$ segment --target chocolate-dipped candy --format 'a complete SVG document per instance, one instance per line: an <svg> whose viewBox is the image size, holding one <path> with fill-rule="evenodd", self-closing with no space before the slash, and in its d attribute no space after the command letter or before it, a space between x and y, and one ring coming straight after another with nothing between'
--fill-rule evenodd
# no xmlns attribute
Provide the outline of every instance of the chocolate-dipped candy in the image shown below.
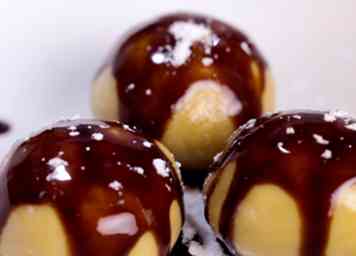
<svg viewBox="0 0 356 256"><path fill-rule="evenodd" d="M239 129L226 150L214 164L216 171L208 180L205 187L207 198L206 216L216 232L229 242L241 256L253 255L258 256L327 256L356 255L356 150L356 121L342 112L286 112L250 121Z"/></svg>
<svg viewBox="0 0 356 256"><path fill-rule="evenodd" d="M0 121L0 134L6 133L10 130L10 126L6 123L2 121Z"/></svg>
<svg viewBox="0 0 356 256"><path fill-rule="evenodd" d="M146 255L153 256L167 256L174 245L179 235L183 221L182 189L172 155L160 144L153 140L145 139L142 135L119 123L88 120L74 120L59 122L35 136L28 139L18 146L5 162L1 171L0 196L0 255L19 256L27 255L46 256L96 256L100 255L111 256L125 255L132 256Z"/></svg>
<svg viewBox="0 0 356 256"><path fill-rule="evenodd" d="M93 83L92 107L96 117L120 120L163 142L183 165L183 169L198 170L206 170L216 153L223 149L226 140L237 127L251 118L258 116L263 112L273 110L273 91L270 74L265 61L257 49L245 35L233 27L213 18L190 14L176 14L162 17L137 30L122 42L106 64L101 69Z"/></svg>

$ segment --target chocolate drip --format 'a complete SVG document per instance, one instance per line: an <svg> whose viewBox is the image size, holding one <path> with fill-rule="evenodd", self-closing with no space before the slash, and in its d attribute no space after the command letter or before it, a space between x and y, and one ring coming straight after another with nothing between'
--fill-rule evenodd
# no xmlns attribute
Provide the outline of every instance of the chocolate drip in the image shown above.
<svg viewBox="0 0 356 256"><path fill-rule="evenodd" d="M113 57L113 73L116 78L120 105L118 119L133 126L155 138L160 138L163 134L167 122L171 116L174 106L194 82L205 80L215 81L219 86L226 86L234 93L241 105L241 110L233 116L238 126L253 117L259 116L262 111L261 99L264 87L266 64L260 53L244 34L232 27L215 19L189 14L178 14L163 17L132 34L118 49L117 55ZM203 33L202 38L194 38L197 33ZM255 71L250 67L255 64Z"/></svg>
<svg viewBox="0 0 356 256"><path fill-rule="evenodd" d="M220 230L223 237L231 238L233 216L242 201L253 187L260 184L274 184L285 190L297 203L302 221L302 228L301 232L302 242L299 255L304 256L324 256L328 239L332 209L332 199L338 188L347 182L356 177L356 157L354 149L356 142L355 121L339 112L332 113L312 112L289 112L276 114L270 117L261 118L255 123L251 121L240 130L224 155L216 165L222 170L229 161L236 161L236 172L226 199L223 205L222 214L220 221ZM222 171L220 171L210 188L208 194L211 193Z"/></svg>
<svg viewBox="0 0 356 256"><path fill-rule="evenodd" d="M10 130L10 126L6 123L2 121L0 121L0 134L6 133Z"/></svg>
<svg viewBox="0 0 356 256"><path fill-rule="evenodd" d="M46 130L24 142L16 149L2 171L6 176L1 180L0 209L1 223L5 223L6 217L12 209L25 204L48 205L54 207L59 214L66 230L70 243L73 256L92 256L102 255L109 256L126 255L141 235L148 231L152 232L155 237L159 247L160 255L166 256L169 251L171 235L169 213L171 204L175 199L182 206L182 190L178 179L170 162L158 147L154 141L145 139L138 133L130 130L127 126L112 122L76 120L57 123L55 127ZM119 232L107 233L99 227L101 221L121 214L128 214L135 220L135 228L125 234Z"/></svg>

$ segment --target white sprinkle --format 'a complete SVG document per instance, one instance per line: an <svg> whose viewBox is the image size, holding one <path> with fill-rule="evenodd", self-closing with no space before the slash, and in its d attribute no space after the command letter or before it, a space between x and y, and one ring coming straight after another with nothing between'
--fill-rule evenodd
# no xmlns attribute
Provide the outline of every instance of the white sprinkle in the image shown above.
<svg viewBox="0 0 356 256"><path fill-rule="evenodd" d="M131 236L135 235L138 231L138 227L136 221L136 219L134 215L128 212L124 212L119 214L111 215L101 218L99 220L97 224L97 228L96 228L98 232L99 233L104 236L122 234Z"/></svg>
<svg viewBox="0 0 356 256"><path fill-rule="evenodd" d="M125 91L128 92L134 89L135 88L135 84L133 83L132 83L128 85Z"/></svg>
<svg viewBox="0 0 356 256"><path fill-rule="evenodd" d="M339 138L341 142L342 141L344 140L344 139L343 135L342 137Z"/></svg>
<svg viewBox="0 0 356 256"><path fill-rule="evenodd" d="M56 157L51 159L46 163L50 166L54 168L55 168L59 166L68 166L68 162L60 158Z"/></svg>
<svg viewBox="0 0 356 256"><path fill-rule="evenodd" d="M252 52L249 45L247 44L249 43L243 42L240 44L242 50L248 55L252 55Z"/></svg>
<svg viewBox="0 0 356 256"><path fill-rule="evenodd" d="M286 130L286 134L291 135L291 134L295 134L295 129L292 127L287 127Z"/></svg>
<svg viewBox="0 0 356 256"><path fill-rule="evenodd" d="M58 156L63 156L64 154L64 152L63 151L59 151Z"/></svg>
<svg viewBox="0 0 356 256"><path fill-rule="evenodd" d="M349 113L341 110L336 110L331 113L337 117L342 118L348 118L350 117Z"/></svg>
<svg viewBox="0 0 356 256"><path fill-rule="evenodd" d="M104 136L102 133L93 133L91 137L92 137L92 139L99 141L103 140Z"/></svg>
<svg viewBox="0 0 356 256"><path fill-rule="evenodd" d="M115 180L116 181L114 181L110 183L109 184L108 186L114 190L118 191L123 188L122 184L119 182Z"/></svg>
<svg viewBox="0 0 356 256"><path fill-rule="evenodd" d="M328 145L329 143L329 141L323 138L321 135L317 134L313 134L313 137L318 144L324 145Z"/></svg>
<svg viewBox="0 0 356 256"><path fill-rule="evenodd" d="M303 118L299 115L293 115L292 117L295 119L301 120Z"/></svg>
<svg viewBox="0 0 356 256"><path fill-rule="evenodd" d="M43 162L47 161L46 160L45 157L42 157L41 160Z"/></svg>
<svg viewBox="0 0 356 256"><path fill-rule="evenodd" d="M84 171L85 169L86 171L86 167L85 166L81 166L80 169Z"/></svg>
<svg viewBox="0 0 356 256"><path fill-rule="evenodd" d="M348 119L350 116L347 112L338 110L334 110L336 111L331 111L327 113L324 114L324 120L327 122L335 122L337 118Z"/></svg>
<svg viewBox="0 0 356 256"><path fill-rule="evenodd" d="M144 173L144 169L143 168L138 166L135 166L131 168L132 170L141 175L145 174Z"/></svg>
<svg viewBox="0 0 356 256"><path fill-rule="evenodd" d="M228 47L224 50L228 53L232 52L231 51L231 48L229 47Z"/></svg>
<svg viewBox="0 0 356 256"><path fill-rule="evenodd" d="M131 130L131 128L126 124L124 124L122 125L125 130Z"/></svg>
<svg viewBox="0 0 356 256"><path fill-rule="evenodd" d="M350 130L356 131L356 123L351 123L353 124L349 124L344 127Z"/></svg>
<svg viewBox="0 0 356 256"><path fill-rule="evenodd" d="M51 159L46 163L53 169L53 172L48 175L47 174L46 180L49 181L68 181L72 179L69 173L67 172L66 167L68 166L68 162L60 158L56 157Z"/></svg>
<svg viewBox="0 0 356 256"><path fill-rule="evenodd" d="M336 116L334 115L330 112L329 113L325 113L324 116L324 120L327 122L335 122L336 120Z"/></svg>
<svg viewBox="0 0 356 256"><path fill-rule="evenodd" d="M152 62L156 64L161 64L165 62L166 60L166 55L165 57L164 53L160 52L155 52L157 53L153 53L153 55L151 57Z"/></svg>
<svg viewBox="0 0 356 256"><path fill-rule="evenodd" d="M191 55L191 49L192 45L196 42L201 42L205 49L205 53L209 54L211 52L211 48L219 42L219 38L210 30L210 28L203 24L197 24L193 22L179 21L172 24L169 28L169 32L175 37L176 43L173 49L170 57L170 61L172 65L176 67L182 65L188 60Z"/></svg>
<svg viewBox="0 0 356 256"><path fill-rule="evenodd" d="M163 177L169 177L169 173L170 171L167 165L166 161L165 161L161 159L158 158L153 160L153 164L157 171L157 173Z"/></svg>
<svg viewBox="0 0 356 256"><path fill-rule="evenodd" d="M92 129L92 126L90 125L87 126L88 129Z"/></svg>
<svg viewBox="0 0 356 256"><path fill-rule="evenodd" d="M86 147L85 148L86 151L90 151L92 149L88 146Z"/></svg>
<svg viewBox="0 0 356 256"><path fill-rule="evenodd" d="M215 61L211 58L209 57L204 57L202 60L202 64L205 66L209 66Z"/></svg>
<svg viewBox="0 0 356 256"><path fill-rule="evenodd" d="M77 129L77 127L75 126L69 126L68 129L69 130L73 131Z"/></svg>
<svg viewBox="0 0 356 256"><path fill-rule="evenodd" d="M332 157L332 151L328 149L325 149L323 153L321 155L322 158L327 159L331 159Z"/></svg>
<svg viewBox="0 0 356 256"><path fill-rule="evenodd" d="M80 132L76 131L72 131L68 134L72 137L74 137L80 135Z"/></svg>
<svg viewBox="0 0 356 256"><path fill-rule="evenodd" d="M152 94L152 90L150 89L146 89L145 92L146 95L150 96Z"/></svg>
<svg viewBox="0 0 356 256"><path fill-rule="evenodd" d="M153 144L152 143L148 141L144 141L143 144L144 147L151 148Z"/></svg>
<svg viewBox="0 0 356 256"><path fill-rule="evenodd" d="M284 147L284 143L282 142L278 142L277 145L278 149L283 153L286 154L290 154L291 152L285 148Z"/></svg>

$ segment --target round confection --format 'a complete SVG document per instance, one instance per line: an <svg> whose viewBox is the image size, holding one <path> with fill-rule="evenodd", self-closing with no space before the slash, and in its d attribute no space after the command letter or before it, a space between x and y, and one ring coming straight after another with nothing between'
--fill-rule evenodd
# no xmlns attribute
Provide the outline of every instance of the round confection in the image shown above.
<svg viewBox="0 0 356 256"><path fill-rule="evenodd" d="M153 140L147 139L127 126L118 123L89 120L73 120L60 122L21 143L7 158L1 170L0 189L0 255L73 256L85 255L90 256L104 255L109 256L125 255L132 256L146 255L159 256L167 256L179 236L183 220L182 188L172 155L160 144Z"/></svg>
<svg viewBox="0 0 356 256"><path fill-rule="evenodd" d="M6 133L10 130L10 126L6 123L2 121L0 121L0 135L4 133Z"/></svg>
<svg viewBox="0 0 356 256"><path fill-rule="evenodd" d="M241 256L253 255L258 256L325 256L356 255L356 150L356 121L343 112L339 111L330 112L304 111L302 112L283 112L250 121L237 131L227 149L214 164L215 173L209 178L205 185L207 200L206 216L216 232L220 234Z"/></svg>
<svg viewBox="0 0 356 256"><path fill-rule="evenodd" d="M205 170L212 160L214 155L224 148L226 140L237 127L251 118L256 117L265 111L273 111L273 88L270 73L265 61L256 47L243 33L231 26L213 18L192 14L175 14L159 18L130 34L118 47L114 53L101 69L93 83L92 108L97 117L122 121L163 142L183 165L183 169L196 170Z"/></svg>

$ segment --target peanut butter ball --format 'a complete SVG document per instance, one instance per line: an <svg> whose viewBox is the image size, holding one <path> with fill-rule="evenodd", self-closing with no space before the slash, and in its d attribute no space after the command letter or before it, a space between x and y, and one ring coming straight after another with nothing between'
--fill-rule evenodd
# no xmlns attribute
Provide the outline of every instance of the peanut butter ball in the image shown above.
<svg viewBox="0 0 356 256"><path fill-rule="evenodd" d="M269 71L265 61L255 46L245 35L235 28L218 20L204 16L189 14L175 14L159 18L130 34L118 47L110 59L101 69L93 83L92 108L97 117L122 121L163 142L183 165L183 169L206 171L206 167L210 164L215 154L222 150L227 139L236 128L251 118L259 116L265 111L272 111L274 103L273 85Z"/></svg>
<svg viewBox="0 0 356 256"><path fill-rule="evenodd" d="M306 111L302 112L283 112L250 121L236 132L228 147L214 164L215 172L208 179L205 185L206 201L206 216L215 231L241 256L325 256L356 255L356 150L356 121L343 112L339 111L327 112Z"/></svg>
<svg viewBox="0 0 356 256"><path fill-rule="evenodd" d="M0 189L0 256L96 256L100 255L111 256L127 255L132 256L167 256L173 247L180 233L183 221L182 187L171 153L156 141L144 138L141 134L120 123L89 120L74 120L60 122L21 143L8 157L1 170Z"/></svg>

